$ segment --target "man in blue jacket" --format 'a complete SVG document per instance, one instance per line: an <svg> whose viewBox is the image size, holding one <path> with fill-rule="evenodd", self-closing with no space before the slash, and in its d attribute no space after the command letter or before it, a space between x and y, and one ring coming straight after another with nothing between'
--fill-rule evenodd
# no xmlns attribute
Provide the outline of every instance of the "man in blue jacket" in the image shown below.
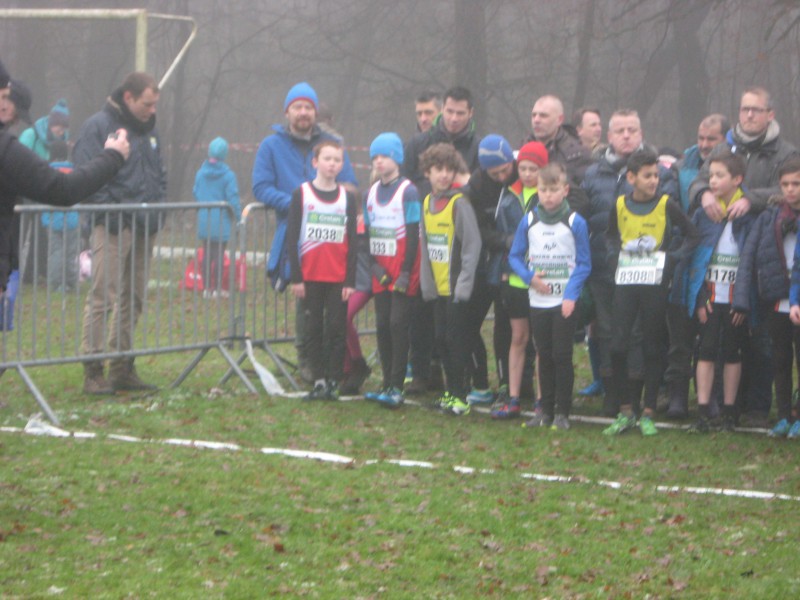
<svg viewBox="0 0 800 600"><path fill-rule="evenodd" d="M132 349L132 340L136 323L142 311L148 269L155 235L159 228L159 217L146 213L111 212L94 220L91 240L92 254L92 286L85 305L82 344L83 353L125 352ZM166 172L161 158L159 137L155 128L157 103L159 98L158 83L150 74L135 71L129 75L107 100L105 106L83 124L73 151L73 160L77 169L85 164L101 151L108 138L121 129L126 130L131 149L129 159L112 180L86 201L93 204L162 203L166 195ZM142 381L136 372L132 358L119 358L109 361L109 378L105 379L102 360L89 360L84 363L84 393L99 395L123 391L150 390L156 387ZM108 304L113 306L110 320L105 316Z"/></svg>
<svg viewBox="0 0 800 600"><path fill-rule="evenodd" d="M274 133L263 140L256 154L252 176L252 189L256 199L275 211L276 225L268 260L267 271L274 288L280 291L284 290L289 281L289 262L285 242L287 217L293 191L316 176L312 163L313 148L320 142L327 139L341 140L321 129L317 123L318 98L314 89L306 82L301 82L290 88L284 103L284 111L287 121L286 125L276 124L272 126ZM306 366L302 327L302 309L298 300L296 328L296 344L301 371ZM351 185L354 192L357 181L348 155L345 151L343 168L337 179L339 183Z"/></svg>

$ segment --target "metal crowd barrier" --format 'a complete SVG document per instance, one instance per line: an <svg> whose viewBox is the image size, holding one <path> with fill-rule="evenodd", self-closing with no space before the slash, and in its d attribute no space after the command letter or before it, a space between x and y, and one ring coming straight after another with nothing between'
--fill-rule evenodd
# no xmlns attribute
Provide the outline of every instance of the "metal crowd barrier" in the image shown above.
<svg viewBox="0 0 800 600"><path fill-rule="evenodd" d="M229 269L226 285L230 292L213 295L197 293L183 284L187 265L200 244L194 232L199 210L227 211L232 223L229 245L234 251L237 246L236 216L226 202L214 203L180 203L76 206L65 212L41 205L17 206L21 224L19 284L12 314L4 297L3 324L0 328L0 369L17 371L49 419L56 424L58 420L29 373L28 368L177 352L194 351L195 355L171 385L178 386L211 349L217 349L248 388L255 393L255 388L230 354L227 348L238 335L235 324L235 269ZM134 328L133 316L113 319L113 302L108 281L99 291L103 304L98 329L102 329L102 347L95 353L88 353L82 340L85 304L92 283L88 280L71 287L66 274L69 267L78 257L70 255L55 275L41 259L42 236L59 237L66 248L68 236L77 232L66 228L48 231L39 226L43 214L58 215L66 222L69 211L79 214L83 231L93 231L96 225L104 225L108 231L118 219L131 219L131 257L144 245L151 250L151 258L144 274L146 285L141 300L142 312ZM112 268L117 286L131 282L139 265L134 257L129 269L121 260ZM130 348L123 348L123 342L110 343L109 339L123 338L132 329ZM128 300L137 302L132 291ZM123 236L117 236L118 243L122 244Z"/></svg>
<svg viewBox="0 0 800 600"><path fill-rule="evenodd" d="M276 293L266 275L266 263L274 229L274 214L258 202L246 206L238 223L227 202L76 206L64 211L41 205L17 206L21 224L19 284L13 308L5 295L0 302L0 374L7 370L17 372L48 418L57 425L59 421L30 374L29 368L102 360L191 351L194 355L170 386L179 386L213 348L220 352L230 367L220 380L220 386L236 375L253 394L258 392L241 367L248 354L240 349L248 338L256 348L263 349L295 390L300 389L294 377L298 366L276 352L273 346L294 341L295 302L290 292ZM61 247L69 246L68 237L77 233L66 229L44 228L40 225L43 214L57 215L66 222L68 212L78 213L84 235L100 224L109 229L118 218L131 218L132 243L153 248L146 274L141 316L135 325L131 318L112 321L113 300L107 287L102 290L104 343L98 353L87 353L82 339L85 307L92 284L88 279L71 288L66 261L57 268L48 268L47 247L57 237ZM224 282L219 282L224 291L204 294L191 289L195 279L187 276L187 266L202 242L197 239L196 224L200 210L225 210L232 222L227 249L230 265ZM374 334L374 317L370 308L359 315L359 333ZM127 271L121 260L114 270L118 286L124 277L132 278L136 265ZM129 350L108 342L133 328ZM150 233L151 227L157 225L158 233ZM70 254L67 261L78 260ZM114 327L116 335L108 334Z"/></svg>
<svg viewBox="0 0 800 600"><path fill-rule="evenodd" d="M248 276L247 291L238 297L237 325L252 342L253 346L264 350L281 373L297 391L300 387L293 375L297 373L298 364L275 351L274 345L295 342L296 301L288 289L282 292L274 290L271 282L266 275L266 263L275 229L275 214L261 203L256 202L248 205L243 209L238 231L239 255L247 257L247 262L257 266L257 273L252 282ZM361 335L375 334L374 311L369 303L357 318L357 328ZM246 357L244 351L237 360L240 364Z"/></svg>

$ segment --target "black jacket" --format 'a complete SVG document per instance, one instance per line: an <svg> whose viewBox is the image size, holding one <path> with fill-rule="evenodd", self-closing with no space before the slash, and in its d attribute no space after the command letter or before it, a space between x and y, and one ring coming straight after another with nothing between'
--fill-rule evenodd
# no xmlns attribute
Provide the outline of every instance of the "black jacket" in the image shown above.
<svg viewBox="0 0 800 600"><path fill-rule="evenodd" d="M16 266L19 230L14 225L14 206L21 195L36 201L59 206L69 206L79 202L98 190L117 173L124 163L123 157L117 151L100 149L97 155L84 165L67 174L54 169L31 150L19 143L16 137L6 131L0 131L0 288L4 289L12 266Z"/></svg>
<svg viewBox="0 0 800 600"><path fill-rule="evenodd" d="M129 158L117 175L105 186L89 198L88 202L95 204L146 203L158 203L164 201L166 194L166 174L160 151L160 141L155 128L155 115L146 123L139 121L128 110L122 98L122 92L118 88L107 101L103 109L88 119L82 126L73 151L73 161L76 166L82 166L101 150L109 135L122 128L126 130L131 149ZM136 214L138 228L146 226L152 234L158 229L158 219L140 212ZM118 233L120 214L112 212L109 216L108 226L111 233ZM122 215L123 229L132 223L132 215Z"/></svg>
<svg viewBox="0 0 800 600"><path fill-rule="evenodd" d="M429 131L416 134L406 145L404 152L404 162L401 168L401 174L410 179L418 189L420 198L424 198L431 192L431 187L425 175L419 168L419 158L422 153L431 146L437 143L451 143L463 158L470 173L479 168L478 149L481 139L477 134L475 124L472 120L462 132L453 136L444 129L443 121L440 114Z"/></svg>

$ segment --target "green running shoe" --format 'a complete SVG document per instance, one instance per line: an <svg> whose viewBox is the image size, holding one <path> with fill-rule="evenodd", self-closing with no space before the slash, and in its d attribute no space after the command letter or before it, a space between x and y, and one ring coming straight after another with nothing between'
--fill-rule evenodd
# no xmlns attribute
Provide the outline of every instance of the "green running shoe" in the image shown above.
<svg viewBox="0 0 800 600"><path fill-rule="evenodd" d="M470 405L466 402L459 398L451 395L450 398L450 402L446 411L456 416L461 416L469 414L470 410Z"/></svg>
<svg viewBox="0 0 800 600"><path fill-rule="evenodd" d="M651 417L644 416L639 419L639 426L642 436L652 436L658 434L658 431Z"/></svg>
<svg viewBox="0 0 800 600"><path fill-rule="evenodd" d="M615 435L619 435L635 427L636 425L636 420L633 415L629 416L619 413L614 422L605 429L604 429L602 433L609 436Z"/></svg>

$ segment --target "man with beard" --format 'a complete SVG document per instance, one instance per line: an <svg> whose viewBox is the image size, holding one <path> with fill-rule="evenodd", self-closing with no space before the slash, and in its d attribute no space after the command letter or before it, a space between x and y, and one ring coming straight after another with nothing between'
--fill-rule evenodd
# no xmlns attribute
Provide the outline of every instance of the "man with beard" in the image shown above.
<svg viewBox="0 0 800 600"><path fill-rule="evenodd" d="M286 124L277 124L272 126L274 133L264 139L260 145L255 158L252 175L252 189L256 199L275 211L276 227L269 255L267 269L274 288L280 291L284 290L290 280L290 266L285 242L287 221L292 193L304 183L315 178L316 171L312 166L313 148L323 140L342 141L333 135L322 130L317 123L317 112L319 103L316 91L305 81L292 86L285 99L284 108ZM298 301L296 307L296 344L300 374L307 381L311 376L304 344L302 301ZM336 181L354 192L357 182L349 157L345 151L343 167Z"/></svg>

